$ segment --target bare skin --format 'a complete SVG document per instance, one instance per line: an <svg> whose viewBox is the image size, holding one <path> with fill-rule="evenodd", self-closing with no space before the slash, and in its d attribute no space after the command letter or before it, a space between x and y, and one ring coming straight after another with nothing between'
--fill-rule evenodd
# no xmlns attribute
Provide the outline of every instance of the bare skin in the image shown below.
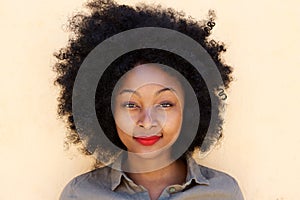
<svg viewBox="0 0 300 200"><path fill-rule="evenodd" d="M186 164L182 161L181 160L177 160L168 166L159 170L157 170L152 172L142 173L127 173L127 174L137 185L141 185L147 189L151 200L157 200L165 188L168 186L176 184L182 184L184 183L186 178L187 170ZM176 176L173 175L176 174Z"/></svg>
<svg viewBox="0 0 300 200"><path fill-rule="evenodd" d="M115 104L114 115L118 134L121 140L129 152L127 159L123 166L123 170L128 172L127 175L138 185L140 185L147 189L151 200L157 200L165 188L171 185L184 183L186 178L187 171L186 162L179 160L176 161L172 160L171 151L172 144L176 141L180 133L183 114L184 96L184 92L180 82L175 77L170 75L156 64L144 64L136 67L130 71L124 76L118 91L115 94ZM156 137L155 141L151 143L143 142L144 138L151 137Z"/></svg>

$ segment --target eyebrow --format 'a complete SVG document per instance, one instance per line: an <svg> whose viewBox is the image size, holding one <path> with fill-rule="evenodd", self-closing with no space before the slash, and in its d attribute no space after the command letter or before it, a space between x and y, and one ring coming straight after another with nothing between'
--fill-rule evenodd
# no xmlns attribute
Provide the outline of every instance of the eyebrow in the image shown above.
<svg viewBox="0 0 300 200"><path fill-rule="evenodd" d="M175 92L176 94L176 91L172 88L164 88L160 90L155 93L155 95L158 95L163 92L168 91Z"/></svg>
<svg viewBox="0 0 300 200"><path fill-rule="evenodd" d="M140 97L141 97L139 93L133 90L129 89L125 89L123 90L118 94L120 95L124 93L131 93L135 94Z"/></svg>
<svg viewBox="0 0 300 200"><path fill-rule="evenodd" d="M125 89L123 90L118 94L120 95L124 93L131 93L135 94L140 97L142 96L137 92L133 90L129 89ZM168 91L175 92L176 94L176 90L172 89L174 88L167 88L169 87L158 90L155 94L156 96L163 92Z"/></svg>

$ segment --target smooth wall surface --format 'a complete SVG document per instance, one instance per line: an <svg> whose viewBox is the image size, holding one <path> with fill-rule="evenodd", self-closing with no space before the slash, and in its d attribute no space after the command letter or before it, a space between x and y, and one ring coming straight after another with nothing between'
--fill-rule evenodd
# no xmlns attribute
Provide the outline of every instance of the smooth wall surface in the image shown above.
<svg viewBox="0 0 300 200"><path fill-rule="evenodd" d="M247 200L298 200L300 195L299 187L300 183L300 160L299 156L300 148L299 116L300 106L300 65L299 46L300 24L299 1L259 0L246 1L230 0L226 1L214 0L164 0L146 1L146 3L159 3L181 10L198 19L205 17L209 9L215 9L217 16L217 25L214 30L213 37L226 43L228 51L224 56L225 61L235 67L235 79L229 92L224 139L205 159L199 159L200 163L229 173L237 179ZM0 0L0 6L1 48L0 89L1 93L0 102L0 200L28 199L33 200L50 200L57 199L65 184L73 177L89 170L93 162L91 158L81 156L76 150L64 151L63 142L66 130L63 123L56 118L56 98L59 89L52 85L55 75L50 68L55 63L52 53L65 45L69 34L63 31L63 25L72 14L82 9L83 0L16 1ZM138 1L120 0L118 2L132 5Z"/></svg>

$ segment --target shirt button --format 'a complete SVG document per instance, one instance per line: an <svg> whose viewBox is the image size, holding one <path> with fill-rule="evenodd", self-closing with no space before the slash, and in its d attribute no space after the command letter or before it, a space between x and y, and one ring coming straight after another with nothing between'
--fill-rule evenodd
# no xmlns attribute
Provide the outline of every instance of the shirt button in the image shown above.
<svg viewBox="0 0 300 200"><path fill-rule="evenodd" d="M174 187L170 187L169 190L170 193L172 193L176 192L176 189Z"/></svg>

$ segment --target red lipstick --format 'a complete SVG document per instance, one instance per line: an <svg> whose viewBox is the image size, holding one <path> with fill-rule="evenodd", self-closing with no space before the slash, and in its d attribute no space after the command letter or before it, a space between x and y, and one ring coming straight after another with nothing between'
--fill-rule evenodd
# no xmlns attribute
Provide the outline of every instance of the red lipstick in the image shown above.
<svg viewBox="0 0 300 200"><path fill-rule="evenodd" d="M148 137L134 137L134 139L138 140L136 141L143 145L146 146L150 146L156 143L161 137L162 136L152 136Z"/></svg>

